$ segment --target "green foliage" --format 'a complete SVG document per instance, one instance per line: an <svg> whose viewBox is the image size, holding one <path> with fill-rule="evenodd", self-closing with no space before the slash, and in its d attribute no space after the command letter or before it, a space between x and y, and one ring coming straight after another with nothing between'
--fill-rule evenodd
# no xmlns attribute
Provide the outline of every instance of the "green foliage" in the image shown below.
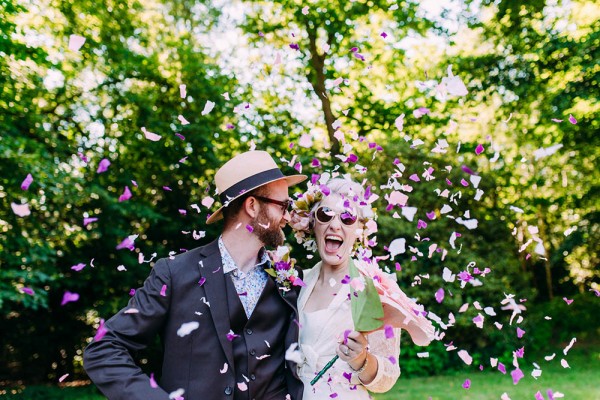
<svg viewBox="0 0 600 400"><path fill-rule="evenodd" d="M372 184L373 193L384 195L398 161L407 169L393 179L412 187L408 206L419 208L412 222L394 213L383 196L374 204L379 213L376 254L386 254L385 247L398 237L414 248L380 264L397 273L402 289L447 323L451 311L456 319L443 341L418 349L403 339L402 368L406 375L436 374L463 365L444 343L468 350L479 364L494 356L509 364L514 350L525 346L526 354L542 352L547 341L592 337L599 329L593 319L597 302L588 289L599 285L598 140L599 7L592 2L576 1L554 7L548 2L484 1L478 10L465 0L460 30L451 36L442 20L424 15L417 2L405 1L392 10L388 1L314 2L286 1L247 1L243 38L269 56L279 52L288 63L260 62L248 86L242 88L231 73L222 72L221 60L205 47L205 34L218 29L219 11L204 3L150 0L129 2L51 1L38 4L0 0L0 285L0 379L55 380L63 374L81 375L81 350L101 318L107 318L126 303L130 289L139 286L148 273L153 252L161 257L200 245L217 234L220 226L204 226L207 210L201 199L213 195L212 178L217 167L253 142L280 160L299 162L307 175L338 168ZM449 64L468 86L469 96L443 100L414 82L442 79ZM509 312L498 310L505 294L514 294L525 303L524 339L516 339ZM473 272L474 267L491 272L476 276L482 286L442 281L442 269ZM442 50L428 43L411 48L401 38L433 35L449 42ZM469 214L478 220L478 229L470 230L440 212L444 204L451 205L453 217ZM486 317L486 330L474 327L475 301L498 312L496 317ZM463 166L481 177L482 200L475 200L476 188L459 184L470 177ZM355 152L366 174L335 156ZM71 33L87 38L77 53L66 48ZM135 251L115 249L128 235L138 235ZM159 371L157 350L149 349L145 369ZM17 217L10 204L29 204L31 216ZM65 290L81 294L79 301L60 306ZM554 155L536 158L535 150L562 144ZM141 127L162 136L159 142L147 141ZM430 151L443 139L450 144L445 154ZM311 148L298 145L303 133L315 139ZM348 149L336 137L332 124L337 120ZM437 179L427 183L421 174L431 166ZM29 172L35 179L27 191L19 187ZM107 172L96 173L101 159L112 162ZM129 201L118 201L126 185L134 195ZM434 189L462 196L455 204ZM216 103L212 113L201 115L207 99ZM411 112L425 106L431 113L418 119ZM440 287L446 290L441 305L432 296ZM315 260L302 262L302 248L296 247L293 254L306 267ZM454 249L448 241L452 232L461 234ZM404 129L397 130L395 120L405 113ZM544 254L534 252L535 240L540 239ZM428 252L433 243L448 256ZM188 85L185 99L179 95L180 84ZM486 146L483 155L474 154L478 144ZM466 302L471 305L465 313L455 313ZM195 241L192 232L204 232L206 236ZM81 272L70 268L80 263L87 264ZM504 330L493 329L492 322L502 322ZM408 180L413 173L421 177L421 183ZM83 218L99 218L84 227ZM417 230L419 218L429 225ZM576 117L577 124L568 122L569 113ZM429 359L415 356L428 350ZM575 300L568 307L561 297ZM315 157L323 166L310 166Z"/></svg>

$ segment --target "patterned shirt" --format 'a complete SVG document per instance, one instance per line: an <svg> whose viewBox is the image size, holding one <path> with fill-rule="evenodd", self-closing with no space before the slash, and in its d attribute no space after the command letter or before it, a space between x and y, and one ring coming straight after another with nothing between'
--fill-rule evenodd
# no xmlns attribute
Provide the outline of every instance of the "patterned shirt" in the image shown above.
<svg viewBox="0 0 600 400"><path fill-rule="evenodd" d="M270 261L269 257L264 249L261 251L260 260L249 272L243 272L238 267L225 246L221 235L218 240L218 244L222 259L224 274L231 276L233 282L241 302L244 308L247 317L249 318L253 311L260 297L268 279L268 275L264 268Z"/></svg>

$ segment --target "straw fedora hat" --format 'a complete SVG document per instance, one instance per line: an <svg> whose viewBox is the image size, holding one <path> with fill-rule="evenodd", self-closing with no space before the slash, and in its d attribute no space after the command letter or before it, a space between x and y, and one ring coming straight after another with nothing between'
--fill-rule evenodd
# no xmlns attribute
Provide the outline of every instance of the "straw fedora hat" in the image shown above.
<svg viewBox="0 0 600 400"><path fill-rule="evenodd" d="M271 156L265 151L249 151L236 156L223 165L215 174L215 182L219 195L222 206L207 219L208 225L223 218L222 210L232 201L246 193L261 186L280 180L285 180L289 187L307 179L307 175L293 175L287 176L283 174Z"/></svg>

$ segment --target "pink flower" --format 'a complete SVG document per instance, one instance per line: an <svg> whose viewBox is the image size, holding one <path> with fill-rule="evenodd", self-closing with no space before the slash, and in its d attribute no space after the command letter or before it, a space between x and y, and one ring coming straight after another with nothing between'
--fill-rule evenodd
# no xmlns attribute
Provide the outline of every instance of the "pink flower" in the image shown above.
<svg viewBox="0 0 600 400"><path fill-rule="evenodd" d="M305 232L309 231L310 218L301 214L294 210L291 213L291 218L289 223L290 227L296 231L300 231Z"/></svg>

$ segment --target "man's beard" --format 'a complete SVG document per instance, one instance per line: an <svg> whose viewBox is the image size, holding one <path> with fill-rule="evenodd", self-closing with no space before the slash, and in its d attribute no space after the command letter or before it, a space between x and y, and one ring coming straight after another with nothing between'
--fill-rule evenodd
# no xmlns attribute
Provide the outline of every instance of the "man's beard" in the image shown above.
<svg viewBox="0 0 600 400"><path fill-rule="evenodd" d="M266 247L276 247L281 245L284 243L285 239L284 233L278 224L274 224L269 218L266 208L261 208L256 216L250 224L253 228L253 232Z"/></svg>

